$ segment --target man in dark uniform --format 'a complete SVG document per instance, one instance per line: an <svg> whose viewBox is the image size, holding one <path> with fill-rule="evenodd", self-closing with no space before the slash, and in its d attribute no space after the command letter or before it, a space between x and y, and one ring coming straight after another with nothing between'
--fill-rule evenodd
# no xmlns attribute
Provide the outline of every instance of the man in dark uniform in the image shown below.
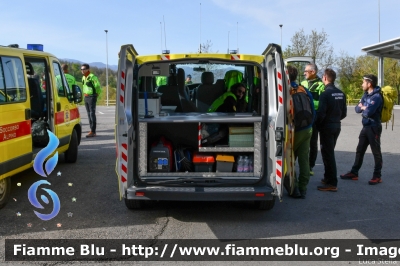
<svg viewBox="0 0 400 266"><path fill-rule="evenodd" d="M347 116L346 97L344 93L333 85L336 78L336 74L334 70L327 68L324 73L322 80L325 85L325 91L320 94L319 103L319 107L317 113L317 119L316 124L320 133L321 152L323 160L325 172L324 173L324 178L321 180L324 185L316 187L321 191L330 191L337 192L337 171L334 150L337 140L341 130L341 120Z"/></svg>

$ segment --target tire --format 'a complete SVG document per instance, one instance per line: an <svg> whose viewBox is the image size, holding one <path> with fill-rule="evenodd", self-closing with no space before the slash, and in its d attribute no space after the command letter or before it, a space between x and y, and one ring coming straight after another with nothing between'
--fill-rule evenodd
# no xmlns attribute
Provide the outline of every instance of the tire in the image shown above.
<svg viewBox="0 0 400 266"><path fill-rule="evenodd" d="M10 197L11 191L11 178L9 177L5 178L0 180L0 209L4 207L7 203Z"/></svg>
<svg viewBox="0 0 400 266"><path fill-rule="evenodd" d="M133 200L125 198L124 201L125 199L125 204L128 209L142 209L144 205L144 202L140 200Z"/></svg>
<svg viewBox="0 0 400 266"><path fill-rule="evenodd" d="M74 163L77 161L78 153L78 139L77 134L75 128L72 133L71 139L70 141L68 150L66 151L64 155L65 157L65 162L70 163Z"/></svg>
<svg viewBox="0 0 400 266"><path fill-rule="evenodd" d="M271 210L274 206L275 202L275 198L274 196L272 200L259 201L255 201L255 207L260 210Z"/></svg>

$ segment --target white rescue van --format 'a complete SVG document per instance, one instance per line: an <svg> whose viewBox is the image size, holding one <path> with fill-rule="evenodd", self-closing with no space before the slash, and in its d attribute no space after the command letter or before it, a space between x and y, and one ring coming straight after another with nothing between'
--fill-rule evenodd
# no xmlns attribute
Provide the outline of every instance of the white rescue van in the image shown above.
<svg viewBox="0 0 400 266"><path fill-rule="evenodd" d="M282 200L284 177L288 177L287 188L293 187L293 158L291 144L293 140L293 126L290 122L290 105L289 82L280 46L275 44L270 44L261 55L196 53L192 54L173 54L165 53L140 57L132 45L121 46L118 72L115 128L117 152L116 171L118 177L120 197L124 198L126 206L131 209L142 208L145 201L253 201L258 209L268 210L273 208L276 198ZM242 82L246 88L245 111L239 113L209 112L209 108L214 101L229 90L232 84ZM193 81L185 83L187 75L191 75Z"/></svg>

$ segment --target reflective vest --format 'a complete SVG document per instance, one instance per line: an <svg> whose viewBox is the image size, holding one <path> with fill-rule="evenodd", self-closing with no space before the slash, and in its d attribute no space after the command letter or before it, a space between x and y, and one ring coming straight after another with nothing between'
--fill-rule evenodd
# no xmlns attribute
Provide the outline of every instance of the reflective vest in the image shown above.
<svg viewBox="0 0 400 266"><path fill-rule="evenodd" d="M243 73L237 70L230 70L226 72L224 77L225 85L227 91L230 91L231 86L237 83L241 83L243 80Z"/></svg>
<svg viewBox="0 0 400 266"><path fill-rule="evenodd" d="M167 83L167 77L165 76L156 76L156 82L157 86L166 85Z"/></svg>
<svg viewBox="0 0 400 266"><path fill-rule="evenodd" d="M236 101L237 99L235 94L231 92L226 92L214 101L208 110L208 112L215 112L224 102L227 97L232 96L235 100Z"/></svg>
<svg viewBox="0 0 400 266"><path fill-rule="evenodd" d="M64 74L70 89L72 90L72 85L76 85L76 81L74 77L74 76L71 75L67 73Z"/></svg>
<svg viewBox="0 0 400 266"><path fill-rule="evenodd" d="M87 77L83 76L82 79L83 93L86 95L96 95L100 94L101 90L101 86L99 81L97 77L94 74L90 73ZM94 88L95 90L95 91L93 90Z"/></svg>
<svg viewBox="0 0 400 266"><path fill-rule="evenodd" d="M319 77L318 77L313 80L305 80L301 82L301 85L307 88L311 93L313 97L314 105L315 110L318 110L319 104L319 95L323 92L325 91L325 86Z"/></svg>

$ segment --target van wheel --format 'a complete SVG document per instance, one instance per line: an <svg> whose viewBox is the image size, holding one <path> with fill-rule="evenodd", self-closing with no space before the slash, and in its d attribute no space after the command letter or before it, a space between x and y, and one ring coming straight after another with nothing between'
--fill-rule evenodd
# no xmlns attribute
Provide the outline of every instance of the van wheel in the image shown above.
<svg viewBox="0 0 400 266"><path fill-rule="evenodd" d="M271 210L274 206L275 202L275 198L274 196L272 200L260 201L255 201L255 207L260 210Z"/></svg>
<svg viewBox="0 0 400 266"><path fill-rule="evenodd" d="M142 208L144 204L143 204L144 202L140 200L134 200L125 198L125 204L128 209L140 209Z"/></svg>
<svg viewBox="0 0 400 266"><path fill-rule="evenodd" d="M77 134L75 128L72 133L71 141L70 141L68 150L66 151L64 155L65 157L65 161L68 163L74 163L77 161L78 151L78 139Z"/></svg>
<svg viewBox="0 0 400 266"><path fill-rule="evenodd" d="M8 177L0 180L0 209L4 207L7 203L9 199L11 191L11 179L12 178Z"/></svg>

